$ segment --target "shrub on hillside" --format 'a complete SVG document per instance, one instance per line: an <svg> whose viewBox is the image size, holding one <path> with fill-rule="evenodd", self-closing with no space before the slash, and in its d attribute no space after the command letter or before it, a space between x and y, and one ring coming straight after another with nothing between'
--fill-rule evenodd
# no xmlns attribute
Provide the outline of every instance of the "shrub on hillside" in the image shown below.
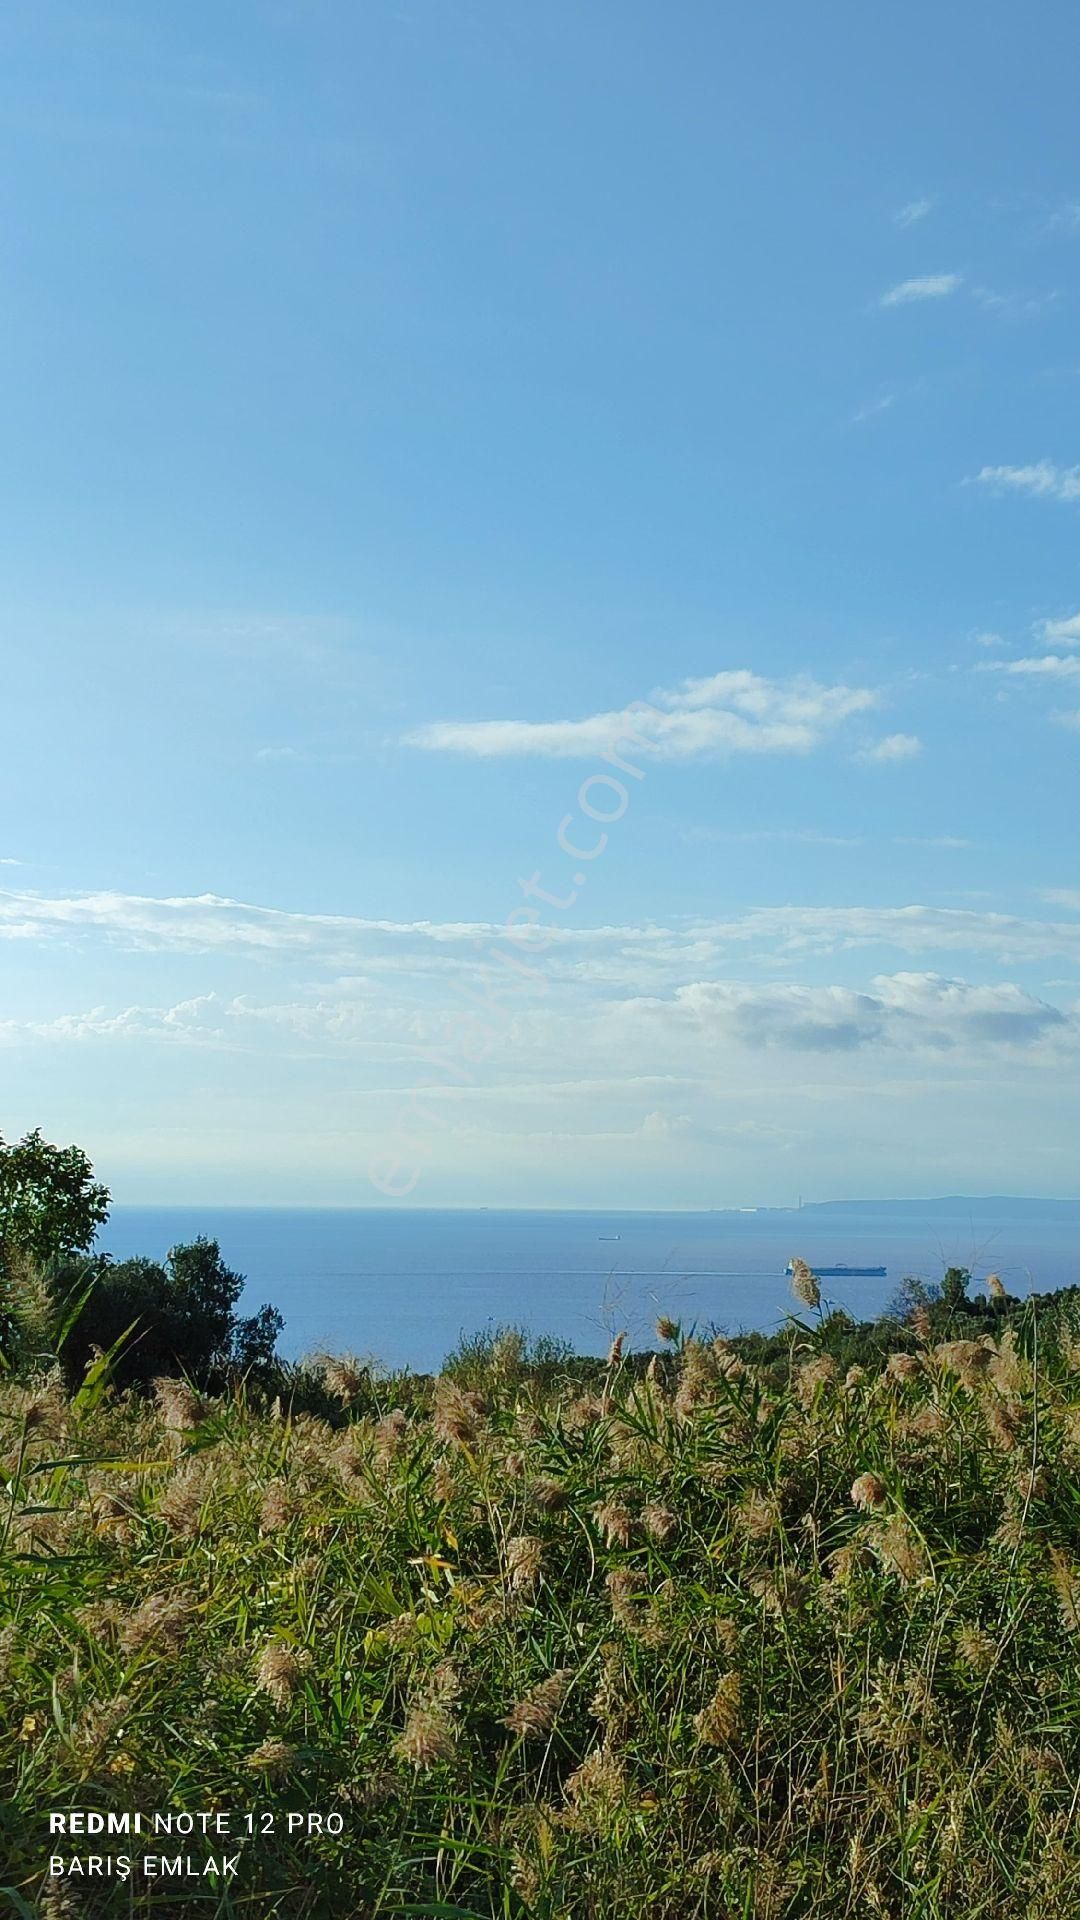
<svg viewBox="0 0 1080 1920"><path fill-rule="evenodd" d="M276 1342L285 1321L278 1310L265 1304L252 1316L241 1316L235 1311L245 1280L225 1265L217 1241L201 1237L171 1250L163 1264L143 1257L116 1263L104 1258L83 1270L94 1283L59 1356L69 1380L79 1380L95 1349L115 1352L112 1376L121 1387L145 1384L160 1376L182 1374L201 1387L218 1388L228 1379L243 1375L266 1376L274 1367ZM81 1270L71 1267L56 1274L60 1288L77 1289Z"/></svg>

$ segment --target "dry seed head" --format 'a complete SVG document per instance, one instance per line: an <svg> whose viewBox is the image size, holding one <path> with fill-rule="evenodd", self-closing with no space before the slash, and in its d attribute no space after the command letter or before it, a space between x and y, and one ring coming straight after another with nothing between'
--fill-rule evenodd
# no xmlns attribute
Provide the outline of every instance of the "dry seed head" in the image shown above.
<svg viewBox="0 0 1080 1920"><path fill-rule="evenodd" d="M603 1398L593 1393L586 1393L571 1401L566 1410L565 1423L570 1431L581 1431L594 1424L605 1415L606 1409Z"/></svg>
<svg viewBox="0 0 1080 1920"><path fill-rule="evenodd" d="M990 1365L994 1354L993 1346L989 1348L981 1342L958 1340L939 1344L933 1351L934 1357L943 1368L956 1374L965 1386L973 1388Z"/></svg>
<svg viewBox="0 0 1080 1920"><path fill-rule="evenodd" d="M806 1593L806 1584L802 1576L791 1569L783 1570L763 1569L751 1574L747 1582L748 1589L762 1602L766 1612L778 1617L792 1613L803 1603Z"/></svg>
<svg viewBox="0 0 1080 1920"><path fill-rule="evenodd" d="M76 1743L82 1753L91 1764L95 1761L112 1738L122 1732L124 1723L130 1712L132 1703L129 1697L120 1694L110 1701L89 1706L76 1731Z"/></svg>
<svg viewBox="0 0 1080 1920"><path fill-rule="evenodd" d="M676 1344L679 1338L681 1330L678 1322L666 1315L660 1315L656 1322L656 1334L660 1341L670 1344Z"/></svg>
<svg viewBox="0 0 1080 1920"><path fill-rule="evenodd" d="M485 1411L483 1402L476 1393L464 1391L451 1379L442 1376L436 1384L432 1420L434 1434L442 1443L472 1452L479 1441L481 1422Z"/></svg>
<svg viewBox="0 0 1080 1920"><path fill-rule="evenodd" d="M779 1529L781 1522L781 1510L777 1499L757 1488L749 1488L743 1495L732 1515L733 1521L739 1530L744 1532L752 1539L762 1541L767 1539Z"/></svg>
<svg viewBox="0 0 1080 1920"><path fill-rule="evenodd" d="M294 1649L280 1642L270 1642L264 1647L257 1664L256 1687L270 1697L278 1707L284 1709L291 1702L310 1664L310 1656L305 1649Z"/></svg>
<svg viewBox="0 0 1080 1920"><path fill-rule="evenodd" d="M37 1909L41 1920L79 1920L85 1910L75 1890L62 1882L45 1885L40 1894Z"/></svg>
<svg viewBox="0 0 1080 1920"><path fill-rule="evenodd" d="M209 1470L206 1456L198 1456L182 1465L171 1475L157 1503L157 1514L179 1538L194 1539L202 1529L204 1509L208 1492Z"/></svg>
<svg viewBox="0 0 1080 1920"><path fill-rule="evenodd" d="M1014 1451L1023 1420L1023 1404L1018 1400L992 1396L985 1399L982 1410L988 1436L993 1446L1004 1453Z"/></svg>
<svg viewBox="0 0 1080 1920"><path fill-rule="evenodd" d="M689 1339L684 1343L681 1353L678 1384L673 1403L675 1413L679 1419L689 1418L700 1403L705 1399L715 1382L716 1370L712 1354L695 1339Z"/></svg>
<svg viewBox="0 0 1080 1920"><path fill-rule="evenodd" d="M695 1727L699 1737L704 1743L719 1746L728 1744L736 1735L740 1726L742 1682L738 1671L731 1671L721 1680L708 1704L695 1717Z"/></svg>
<svg viewBox="0 0 1080 1920"><path fill-rule="evenodd" d="M342 1355L325 1354L318 1356L318 1363L326 1388L330 1394L344 1405L351 1403L369 1383L370 1371L359 1358L347 1353Z"/></svg>
<svg viewBox="0 0 1080 1920"><path fill-rule="evenodd" d="M406 1611L384 1622L380 1630L381 1635L391 1647L407 1648L412 1646L418 1638L418 1622L414 1612Z"/></svg>
<svg viewBox="0 0 1080 1920"><path fill-rule="evenodd" d="M271 1737L263 1741L247 1758L247 1766L272 1778L281 1778L294 1769L298 1758L298 1748L283 1740Z"/></svg>
<svg viewBox="0 0 1080 1920"><path fill-rule="evenodd" d="M27 1433L38 1433L44 1437L62 1437L67 1427L69 1408L60 1382L51 1376L40 1385L16 1390L11 1397L12 1409L21 1420Z"/></svg>
<svg viewBox="0 0 1080 1920"><path fill-rule="evenodd" d="M1080 1406L1061 1409L1059 1416L1061 1424L1063 1445L1066 1456L1074 1465L1080 1462Z"/></svg>
<svg viewBox="0 0 1080 1920"><path fill-rule="evenodd" d="M388 1767L376 1767L365 1773L363 1781L357 1785L345 1787L341 1794L347 1803L369 1810L378 1808L392 1798L400 1783L397 1775Z"/></svg>
<svg viewBox="0 0 1080 1920"><path fill-rule="evenodd" d="M110 1640L119 1629L124 1618L122 1610L115 1600L108 1599L87 1604L76 1611L76 1618L92 1638L99 1640Z"/></svg>
<svg viewBox="0 0 1080 1920"><path fill-rule="evenodd" d="M914 1414L906 1424L906 1432L912 1437L919 1440L937 1439L949 1430L949 1421L937 1406L927 1405Z"/></svg>
<svg viewBox="0 0 1080 1920"><path fill-rule="evenodd" d="M803 1305L816 1310L820 1305L820 1286L816 1276L808 1264L800 1258L794 1258L791 1263L791 1290L794 1298Z"/></svg>
<svg viewBox="0 0 1080 1920"><path fill-rule="evenodd" d="M628 1788L625 1770L617 1756L605 1745L592 1751L566 1781L564 1791L566 1798L576 1815L587 1824L611 1814L626 1801Z"/></svg>
<svg viewBox="0 0 1080 1920"><path fill-rule="evenodd" d="M622 1655L617 1643L607 1642L604 1646L604 1661L596 1688L588 1707L589 1716L602 1722L619 1720L624 1716L628 1697L627 1679L624 1671Z"/></svg>
<svg viewBox="0 0 1080 1920"><path fill-rule="evenodd" d="M1009 1552L1015 1551L1022 1543L1024 1536L1024 1516L1022 1508L1013 1495L1005 1500L1001 1519L991 1538L994 1544Z"/></svg>
<svg viewBox="0 0 1080 1920"><path fill-rule="evenodd" d="M923 1369L917 1356L902 1351L890 1355L885 1368L885 1377L897 1383L905 1384L919 1379Z"/></svg>
<svg viewBox="0 0 1080 1920"><path fill-rule="evenodd" d="M642 1590L646 1577L638 1570L623 1567L614 1570L607 1575L606 1580L613 1616L625 1627L636 1630L642 1622L643 1603L646 1597Z"/></svg>
<svg viewBox="0 0 1080 1920"><path fill-rule="evenodd" d="M839 1371L836 1361L829 1356L823 1354L803 1364L798 1370L796 1377L796 1390L801 1405L806 1411L812 1407L819 1392L832 1385L838 1377Z"/></svg>
<svg viewBox="0 0 1080 1920"><path fill-rule="evenodd" d="M534 1587L540 1575L542 1560L542 1543L536 1538L527 1534L510 1537L506 1545L505 1554L506 1580L511 1590L516 1593L528 1592Z"/></svg>
<svg viewBox="0 0 1080 1920"><path fill-rule="evenodd" d="M918 1305L911 1315L911 1325L916 1336L925 1346L932 1336L932 1321L928 1310L925 1305Z"/></svg>
<svg viewBox="0 0 1080 1920"><path fill-rule="evenodd" d="M293 1517L296 1510L295 1500L286 1482L278 1478L269 1482L264 1491L260 1512L260 1532L265 1535L285 1527Z"/></svg>
<svg viewBox="0 0 1080 1920"><path fill-rule="evenodd" d="M344 1491L352 1499L362 1503L373 1499L375 1495L368 1478L369 1462L359 1449L361 1444L361 1429L351 1428L344 1437L329 1453L329 1463L334 1469Z"/></svg>
<svg viewBox="0 0 1080 1920"><path fill-rule="evenodd" d="M549 1476L540 1476L531 1483L530 1496L536 1507L545 1512L555 1512L564 1507L567 1501L567 1493L564 1484L556 1478Z"/></svg>
<svg viewBox="0 0 1080 1920"><path fill-rule="evenodd" d="M401 1407L395 1407L376 1422L373 1436L375 1453L380 1460L387 1461L396 1457L401 1451L408 1437L408 1419Z"/></svg>
<svg viewBox="0 0 1080 1920"><path fill-rule="evenodd" d="M191 1596L181 1591L171 1593L153 1593L129 1614L120 1627L119 1639L124 1652L135 1655L148 1645L155 1645L160 1652L175 1652L181 1644L190 1625L193 1605Z"/></svg>
<svg viewBox="0 0 1080 1920"><path fill-rule="evenodd" d="M510 1380L519 1372L524 1362L525 1354L524 1338L518 1329L508 1329L497 1337L491 1351L491 1367L493 1372L504 1380Z"/></svg>
<svg viewBox="0 0 1080 1920"><path fill-rule="evenodd" d="M1015 1331L1010 1327L1004 1333L988 1369L988 1374L996 1388L1006 1396L1016 1396L1028 1391L1031 1386L1031 1366L1020 1352Z"/></svg>
<svg viewBox="0 0 1080 1920"><path fill-rule="evenodd" d="M998 1649L996 1640L980 1626L973 1624L965 1624L958 1628L955 1635L955 1646L959 1658L976 1672L985 1673L991 1669L996 1658Z"/></svg>
<svg viewBox="0 0 1080 1920"><path fill-rule="evenodd" d="M502 1723L513 1733L529 1737L540 1736L549 1731L561 1707L573 1674L572 1669L560 1669L533 1688L511 1708Z"/></svg>
<svg viewBox="0 0 1080 1920"><path fill-rule="evenodd" d="M614 1368L622 1363L624 1351L624 1344L627 1337L625 1330L615 1336L611 1343L607 1358L607 1367Z"/></svg>
<svg viewBox="0 0 1080 1920"><path fill-rule="evenodd" d="M851 1487L850 1498L853 1505L862 1509L872 1509L880 1507L887 1500L887 1490L883 1482L873 1473L867 1472L856 1478Z"/></svg>
<svg viewBox="0 0 1080 1920"><path fill-rule="evenodd" d="M1062 1355L1071 1369L1080 1371L1080 1334L1074 1328L1063 1332L1060 1338L1060 1346Z"/></svg>
<svg viewBox="0 0 1080 1920"><path fill-rule="evenodd" d="M452 1469L446 1458L441 1458L436 1461L432 1471L432 1490L437 1500L444 1505L450 1504L456 1496L457 1486Z"/></svg>
<svg viewBox="0 0 1080 1920"><path fill-rule="evenodd" d="M833 1587L843 1590L850 1584L855 1574L865 1563L866 1557L865 1550L857 1543L850 1543L834 1551L828 1558L828 1579Z"/></svg>
<svg viewBox="0 0 1080 1920"><path fill-rule="evenodd" d="M162 1377L153 1382L156 1403L164 1425L173 1434L182 1434L193 1430L205 1416L205 1404L185 1380Z"/></svg>
<svg viewBox="0 0 1080 1920"><path fill-rule="evenodd" d="M745 1363L725 1339L719 1338L712 1343L711 1350L717 1377L733 1381L746 1377L748 1370Z"/></svg>
<svg viewBox="0 0 1080 1920"><path fill-rule="evenodd" d="M986 1277L986 1284L990 1297L996 1301L1004 1301L1007 1297L1007 1292L998 1274L992 1273Z"/></svg>
<svg viewBox="0 0 1080 1920"><path fill-rule="evenodd" d="M644 1529L649 1539L658 1544L664 1544L677 1532L679 1524L677 1516L667 1506L657 1502L650 1502L643 1509L641 1518Z"/></svg>
<svg viewBox="0 0 1080 1920"><path fill-rule="evenodd" d="M18 1636L14 1625L9 1623L0 1633L0 1688L10 1680L13 1657L17 1646ZM92 1633L95 1629L82 1617L93 1610L89 1607L81 1610L76 1616Z"/></svg>
<svg viewBox="0 0 1080 1920"><path fill-rule="evenodd" d="M625 1548L630 1546L633 1528L633 1517L629 1510L618 1501L611 1500L594 1505L593 1515L608 1547L620 1546Z"/></svg>
<svg viewBox="0 0 1080 1920"><path fill-rule="evenodd" d="M462 1689L462 1683L458 1669L452 1660L444 1659L425 1675L417 1690L417 1701L432 1707L449 1708L459 1699Z"/></svg>
<svg viewBox="0 0 1080 1920"><path fill-rule="evenodd" d="M408 1714L403 1732L395 1744L398 1755L418 1771L428 1771L438 1763L451 1760L456 1750L456 1737L453 1725L446 1712L436 1707L422 1705L413 1708Z"/></svg>
<svg viewBox="0 0 1080 1920"><path fill-rule="evenodd" d="M924 1547L906 1515L897 1512L876 1535L876 1543L880 1557L888 1569L894 1572L904 1584L910 1584L926 1576L930 1569Z"/></svg>
<svg viewBox="0 0 1080 1920"><path fill-rule="evenodd" d="M1066 1630L1071 1633L1080 1633L1080 1570L1064 1551L1054 1545L1049 1549L1053 1582L1056 1590L1059 1614Z"/></svg>

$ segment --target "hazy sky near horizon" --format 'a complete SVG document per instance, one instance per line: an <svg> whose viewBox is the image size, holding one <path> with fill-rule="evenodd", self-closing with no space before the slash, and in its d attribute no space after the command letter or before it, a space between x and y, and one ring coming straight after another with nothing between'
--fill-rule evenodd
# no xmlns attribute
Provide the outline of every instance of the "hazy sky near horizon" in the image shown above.
<svg viewBox="0 0 1080 1920"><path fill-rule="evenodd" d="M1080 21L1071 5L665 7L636 0L214 0L10 0L0 19L2 513L0 517L0 1131L80 1140L121 1200L683 1207L946 1191L1077 1193L1080 1047L1080 164L1074 124ZM615 716L634 708L637 742L605 764Z"/></svg>

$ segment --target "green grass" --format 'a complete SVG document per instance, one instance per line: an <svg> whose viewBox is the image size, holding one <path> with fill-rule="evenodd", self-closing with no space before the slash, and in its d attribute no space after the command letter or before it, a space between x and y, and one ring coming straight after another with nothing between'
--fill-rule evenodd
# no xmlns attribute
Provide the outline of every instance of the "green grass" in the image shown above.
<svg viewBox="0 0 1080 1920"><path fill-rule="evenodd" d="M675 1340L650 1377L620 1358L589 1381L556 1345L537 1355L513 1340L468 1343L439 1382L381 1380L369 1370L330 1370L344 1405L333 1421L234 1399L201 1405L180 1385L155 1406L92 1392L75 1405L49 1384L0 1387L0 1443L8 1492L0 1501L1 1897L13 1913L392 1916L624 1920L1070 1920L1080 1907L1080 1334L1072 1301L1056 1315L1028 1312L965 1341L896 1336L900 1354L848 1372L827 1351L836 1328L798 1328L751 1362L727 1345ZM48 1840L45 1815L67 1808L272 1812L275 1830L245 1841L235 1883L83 1883L69 1910L41 1876L50 1850L91 1844ZM286 1814L341 1813L342 1835L288 1836ZM206 1844L143 1838L145 1848L205 1856Z"/></svg>

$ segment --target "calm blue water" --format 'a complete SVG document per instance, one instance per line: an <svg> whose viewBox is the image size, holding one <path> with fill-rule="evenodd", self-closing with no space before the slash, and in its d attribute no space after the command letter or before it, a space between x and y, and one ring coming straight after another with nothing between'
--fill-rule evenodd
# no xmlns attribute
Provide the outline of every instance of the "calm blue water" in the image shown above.
<svg viewBox="0 0 1080 1920"><path fill-rule="evenodd" d="M218 1240L227 1263L248 1277L244 1308L271 1301L286 1315L282 1350L294 1357L323 1347L375 1355L388 1364L424 1370L437 1365L462 1335L493 1323L512 1323L570 1338L582 1352L601 1352L621 1328L640 1344L649 1343L659 1310L688 1323L716 1323L729 1331L775 1327L792 1304L783 1268L795 1253L815 1264L886 1264L888 1279L823 1282L825 1299L862 1318L880 1310L905 1274L939 1279L947 1264L965 1265L978 1275L997 1270L1013 1293L1080 1283L1080 1201L961 1200L920 1203L868 1203L740 1213L615 1213L372 1209L354 1210L117 1207L99 1243L115 1256L163 1256L172 1245L201 1233Z"/></svg>

